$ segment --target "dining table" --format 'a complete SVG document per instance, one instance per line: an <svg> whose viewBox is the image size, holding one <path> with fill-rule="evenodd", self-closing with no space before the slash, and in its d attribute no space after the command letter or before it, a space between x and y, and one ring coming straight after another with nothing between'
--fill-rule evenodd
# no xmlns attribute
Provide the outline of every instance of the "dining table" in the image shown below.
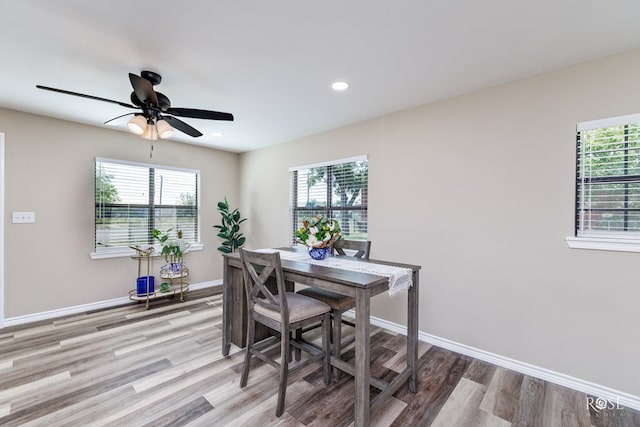
<svg viewBox="0 0 640 427"><path fill-rule="evenodd" d="M331 365L353 376L355 383L354 410L354 426L370 426L370 414L380 405L406 383L412 393L416 393L417 383L418 336L419 304L419 276L420 266L381 260L355 260L346 262L357 262L346 267L339 265L333 255L328 256L326 264L299 256L307 248L297 245L292 247L268 249L280 251L284 278L289 291L293 290L296 284L318 287L353 297L355 301L355 359L353 364L347 362L338 357L331 355ZM370 342L371 322L371 297L394 290L391 286L397 279L397 270L410 276L408 283L400 293L396 290L391 294L401 294L406 292L407 302L407 313L406 366L389 382L371 376L370 370L371 352ZM238 252L223 254L223 318L222 355L228 355L232 344L243 348L246 343L246 305L246 298L243 284L242 267ZM381 391L373 399L370 398L370 385Z"/></svg>

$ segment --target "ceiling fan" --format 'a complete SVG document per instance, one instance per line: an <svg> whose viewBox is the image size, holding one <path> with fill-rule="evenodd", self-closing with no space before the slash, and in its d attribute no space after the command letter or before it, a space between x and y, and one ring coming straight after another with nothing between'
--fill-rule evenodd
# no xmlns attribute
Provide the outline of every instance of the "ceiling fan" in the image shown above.
<svg viewBox="0 0 640 427"><path fill-rule="evenodd" d="M40 89L116 104L128 108L141 110L141 112L129 113L116 117L105 122L105 124L122 117L133 114L134 116L128 123L129 129L134 133L151 140L170 137L174 128L193 137L201 137L202 133L188 124L173 116L212 120L234 121L234 116L229 113L189 108L178 108L172 107L169 98L163 94L155 91L153 87L161 82L161 75L152 71L142 71L140 76L129 73L129 79L133 88L130 98L132 104L75 92L39 85L35 86Z"/></svg>

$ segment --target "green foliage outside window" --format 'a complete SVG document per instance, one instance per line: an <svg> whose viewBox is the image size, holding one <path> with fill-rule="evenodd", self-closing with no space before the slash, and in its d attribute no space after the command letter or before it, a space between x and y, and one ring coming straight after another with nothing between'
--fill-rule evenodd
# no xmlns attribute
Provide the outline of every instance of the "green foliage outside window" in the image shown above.
<svg viewBox="0 0 640 427"><path fill-rule="evenodd" d="M95 180L96 202L108 204L114 203L120 201L117 188L111 183L113 176L105 174L99 171L96 173Z"/></svg>
<svg viewBox="0 0 640 427"><path fill-rule="evenodd" d="M292 213L294 240L296 240L295 232L301 228L304 220L320 215L338 220L344 237L348 239L361 239L366 240L368 228L368 160L341 161L325 166L298 169L292 172Z"/></svg>
<svg viewBox="0 0 640 427"><path fill-rule="evenodd" d="M578 189L578 232L588 231L605 232L640 232L640 123L608 127L582 131L579 135L578 160L579 166L577 177Z"/></svg>

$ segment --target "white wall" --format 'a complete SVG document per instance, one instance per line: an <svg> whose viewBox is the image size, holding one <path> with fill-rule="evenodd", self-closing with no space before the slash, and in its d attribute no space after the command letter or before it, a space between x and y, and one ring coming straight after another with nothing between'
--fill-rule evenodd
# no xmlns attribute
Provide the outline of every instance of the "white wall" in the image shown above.
<svg viewBox="0 0 640 427"><path fill-rule="evenodd" d="M10 318L125 297L135 286L137 263L128 257L122 258L92 260L89 255L94 246L94 158L102 157L201 170L201 186L200 235L205 247L202 252L192 252L186 260L191 272L188 282L199 283L222 279L222 257L216 249L220 242L212 226L220 222L216 204L226 196L234 206L238 200L238 154L168 141L156 141L152 159L149 158L149 142L132 134L82 125L4 109L0 109L0 132L5 132L5 156L6 179L5 186L5 317ZM11 211L35 211L36 224L11 224ZM158 272L161 263L158 259L153 266Z"/></svg>
<svg viewBox="0 0 640 427"><path fill-rule="evenodd" d="M639 323L640 282L637 271L638 254L569 249L563 238L573 234L575 153L575 124L581 121L639 112L640 106L640 50L386 116L241 155L240 207L250 220L246 229L251 248L284 245L290 243L288 167L364 154L369 155L369 230L373 257L421 265L420 331L639 396L640 376L636 363L640 360L640 341L636 330ZM374 300L373 315L395 322L405 323L405 299L380 296Z"/></svg>

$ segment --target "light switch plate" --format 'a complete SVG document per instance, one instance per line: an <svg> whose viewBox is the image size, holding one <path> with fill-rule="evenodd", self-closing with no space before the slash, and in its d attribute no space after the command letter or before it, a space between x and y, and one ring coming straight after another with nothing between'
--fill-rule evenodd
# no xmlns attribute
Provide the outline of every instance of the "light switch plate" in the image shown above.
<svg viewBox="0 0 640 427"><path fill-rule="evenodd" d="M12 223L35 223L35 213L33 212L12 212Z"/></svg>

